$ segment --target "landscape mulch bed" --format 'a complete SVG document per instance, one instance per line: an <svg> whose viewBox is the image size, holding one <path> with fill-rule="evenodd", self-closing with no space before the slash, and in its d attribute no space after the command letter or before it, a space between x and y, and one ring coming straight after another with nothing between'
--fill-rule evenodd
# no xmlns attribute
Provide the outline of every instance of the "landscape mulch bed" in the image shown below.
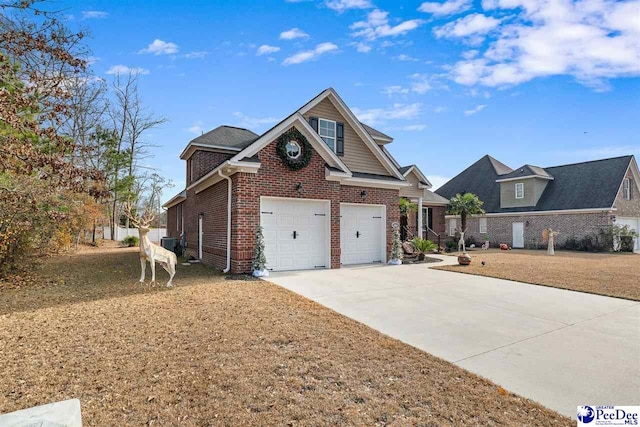
<svg viewBox="0 0 640 427"><path fill-rule="evenodd" d="M520 250L502 251L496 250L482 251L478 250L468 253L473 258L469 266L436 266L437 269L486 276L603 295L635 300L640 300L640 288L638 280L640 276L640 255L628 253L594 253L559 251L553 256L549 256L543 250Z"/></svg>
<svg viewBox="0 0 640 427"><path fill-rule="evenodd" d="M0 290L0 414L59 400L80 398L85 426L112 426L305 425L430 426L453 425L526 425L530 426L573 425L573 421L449 363L400 342L268 282L253 280L228 280L202 265L178 266L174 289L159 287L149 289L138 283L139 265L136 249L98 249L71 256L52 257L37 274L45 285ZM167 275L160 269L159 281L167 281Z"/></svg>

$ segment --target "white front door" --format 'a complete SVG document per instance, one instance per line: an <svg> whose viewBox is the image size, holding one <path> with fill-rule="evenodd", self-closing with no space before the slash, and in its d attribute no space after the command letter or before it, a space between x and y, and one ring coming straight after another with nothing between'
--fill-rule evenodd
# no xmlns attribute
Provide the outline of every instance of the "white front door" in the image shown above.
<svg viewBox="0 0 640 427"><path fill-rule="evenodd" d="M361 264L381 262L386 262L386 207L382 205L340 204L341 223L341 263L345 265L354 264Z"/></svg>
<svg viewBox="0 0 640 427"><path fill-rule="evenodd" d="M512 248L524 248L524 223L520 222L512 223L512 231L513 235Z"/></svg>
<svg viewBox="0 0 640 427"><path fill-rule="evenodd" d="M283 198L261 197L261 224L263 231L265 243L265 255L267 259L267 268L274 271L298 270L331 267L330 256L330 201Z"/></svg>

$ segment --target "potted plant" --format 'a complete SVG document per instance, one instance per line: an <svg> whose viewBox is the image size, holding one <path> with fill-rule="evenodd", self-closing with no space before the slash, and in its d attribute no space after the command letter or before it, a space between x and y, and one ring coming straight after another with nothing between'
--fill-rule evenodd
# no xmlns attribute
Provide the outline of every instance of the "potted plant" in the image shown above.
<svg viewBox="0 0 640 427"><path fill-rule="evenodd" d="M266 268L266 261L264 239L261 226L258 226L256 233L256 244L254 256L252 264L253 271L252 275L255 277L266 277L269 275L269 271Z"/></svg>
<svg viewBox="0 0 640 427"><path fill-rule="evenodd" d="M437 249L437 245L433 242L429 240L420 238L416 236L411 242L418 252L419 253L418 258L419 261L424 261L426 254L432 252Z"/></svg>
<svg viewBox="0 0 640 427"><path fill-rule="evenodd" d="M400 239L399 226L395 226L398 224L394 224L393 231L393 244L391 254L391 260L389 260L389 264L394 265L401 265L402 263L403 253L402 244Z"/></svg>

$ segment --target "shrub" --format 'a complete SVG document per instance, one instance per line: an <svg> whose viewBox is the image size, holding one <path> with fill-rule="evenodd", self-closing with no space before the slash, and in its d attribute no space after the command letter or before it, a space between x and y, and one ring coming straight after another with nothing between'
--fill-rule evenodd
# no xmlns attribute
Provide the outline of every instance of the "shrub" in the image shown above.
<svg viewBox="0 0 640 427"><path fill-rule="evenodd" d="M411 242L419 253L418 260L424 260L426 253L432 252L437 249L437 245L431 241L426 239L418 238L420 237L415 237Z"/></svg>
<svg viewBox="0 0 640 427"><path fill-rule="evenodd" d="M447 240L445 243L446 249L444 249L448 252L450 252L456 250L458 245L457 246L457 242L453 240Z"/></svg>
<svg viewBox="0 0 640 427"><path fill-rule="evenodd" d="M467 248L471 246L472 245L478 246L475 237L472 235L471 235L466 238L465 239L465 244Z"/></svg>
<svg viewBox="0 0 640 427"><path fill-rule="evenodd" d="M128 247L130 247L137 246L139 243L139 238L135 236L127 236L122 240L122 244Z"/></svg>
<svg viewBox="0 0 640 427"><path fill-rule="evenodd" d="M566 239L563 246L565 250L579 250L580 245L576 237L575 236L571 236Z"/></svg>

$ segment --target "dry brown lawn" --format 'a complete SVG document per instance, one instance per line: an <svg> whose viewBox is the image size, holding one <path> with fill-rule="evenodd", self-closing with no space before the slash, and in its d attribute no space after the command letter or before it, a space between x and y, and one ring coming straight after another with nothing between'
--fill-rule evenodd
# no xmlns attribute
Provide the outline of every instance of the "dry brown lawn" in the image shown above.
<svg viewBox="0 0 640 427"><path fill-rule="evenodd" d="M469 253L473 262L468 266L444 266L435 268L445 270L499 278L572 290L635 300L640 300L640 255L628 253L592 253L557 251L555 256L546 256L546 251L526 250L503 251L492 249L488 251L477 250ZM484 267L481 261L485 261Z"/></svg>
<svg viewBox="0 0 640 427"><path fill-rule="evenodd" d="M228 280L203 266L179 266L175 289L155 288L147 291L138 283L139 265L135 249L103 249L50 259L38 273L38 283L18 289L0 286L0 413L71 398L80 398L85 426L330 425L425 425L526 425L531 426L574 425L569 419L449 363L400 342L268 282L253 280ZM167 280L164 271L159 280Z"/></svg>

